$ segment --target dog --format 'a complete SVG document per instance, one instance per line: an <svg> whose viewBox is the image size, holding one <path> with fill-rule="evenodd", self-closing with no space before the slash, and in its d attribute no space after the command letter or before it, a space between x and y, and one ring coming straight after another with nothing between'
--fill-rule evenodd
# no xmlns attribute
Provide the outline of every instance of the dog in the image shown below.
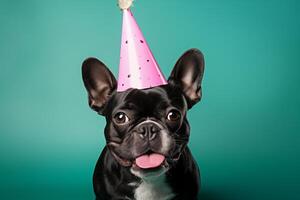
<svg viewBox="0 0 300 200"><path fill-rule="evenodd" d="M82 74L84 85L87 91L89 106L95 111L106 118L105 134L106 144L98 160L94 171L93 180L94 191L97 200L166 200L170 199L179 200L196 200L200 189L200 173L197 165L187 145L190 134L190 127L186 117L187 111L200 101L202 95L201 84L204 71L204 55L197 49L190 49L179 58L174 67L168 80L168 84L145 89L136 89L132 88L122 92L116 92L117 82L114 76L104 63L95 58L87 58L82 65Z"/></svg>

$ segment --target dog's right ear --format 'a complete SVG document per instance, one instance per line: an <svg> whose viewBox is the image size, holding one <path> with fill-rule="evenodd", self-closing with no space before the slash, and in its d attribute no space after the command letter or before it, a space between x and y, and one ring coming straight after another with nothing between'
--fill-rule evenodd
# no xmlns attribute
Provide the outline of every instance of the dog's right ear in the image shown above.
<svg viewBox="0 0 300 200"><path fill-rule="evenodd" d="M92 109L96 111L100 114L103 114L103 109L105 105L110 97L111 94L115 91L117 86L117 82L114 76L108 68L102 62L95 58L88 58L83 62L82 67L82 76L85 87L88 93L89 105Z"/></svg>

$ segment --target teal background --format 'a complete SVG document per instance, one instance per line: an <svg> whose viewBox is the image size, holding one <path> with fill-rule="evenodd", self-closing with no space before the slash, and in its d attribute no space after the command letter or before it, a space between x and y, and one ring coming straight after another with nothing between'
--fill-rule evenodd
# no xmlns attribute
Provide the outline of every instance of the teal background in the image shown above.
<svg viewBox="0 0 300 200"><path fill-rule="evenodd" d="M169 74L175 62L184 51L192 47L200 48L205 55L206 69L203 84L203 100L190 111L188 116L192 127L190 146L201 169L202 177L202 199L209 200L300 199L300 136L299 54L300 50L300 0L253 0L249 1L233 0L162 0L137 0L132 10L150 46L164 73ZM95 56L105 62L116 76L117 72L121 31L121 13L113 0L87 0L83 1L67 0L0 0L0 7L0 187L0 199L14 200L19 199L76 199L80 200L93 199L92 180L93 169L99 154L104 145L103 129L105 124L104 118L91 111L87 104L87 96L81 80L81 63L86 57Z"/></svg>

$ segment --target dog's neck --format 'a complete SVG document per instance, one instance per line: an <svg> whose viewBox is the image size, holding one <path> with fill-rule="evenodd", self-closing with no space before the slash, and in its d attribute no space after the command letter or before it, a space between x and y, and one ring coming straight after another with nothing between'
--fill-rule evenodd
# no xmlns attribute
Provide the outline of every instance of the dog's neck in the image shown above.
<svg viewBox="0 0 300 200"><path fill-rule="evenodd" d="M134 196L136 200L154 199L157 200L167 200L172 199L175 195L169 185L166 181L166 177L165 174L163 174L158 176L147 178L143 178L139 183L135 183L137 186L136 190L135 188Z"/></svg>

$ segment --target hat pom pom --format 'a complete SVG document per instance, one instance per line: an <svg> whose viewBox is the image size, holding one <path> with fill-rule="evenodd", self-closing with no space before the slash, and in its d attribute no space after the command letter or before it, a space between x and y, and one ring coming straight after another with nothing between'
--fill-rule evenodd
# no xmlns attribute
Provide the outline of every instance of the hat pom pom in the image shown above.
<svg viewBox="0 0 300 200"><path fill-rule="evenodd" d="M133 0L118 0L118 6L119 6L121 10L125 10L131 7L131 6L133 2Z"/></svg>

